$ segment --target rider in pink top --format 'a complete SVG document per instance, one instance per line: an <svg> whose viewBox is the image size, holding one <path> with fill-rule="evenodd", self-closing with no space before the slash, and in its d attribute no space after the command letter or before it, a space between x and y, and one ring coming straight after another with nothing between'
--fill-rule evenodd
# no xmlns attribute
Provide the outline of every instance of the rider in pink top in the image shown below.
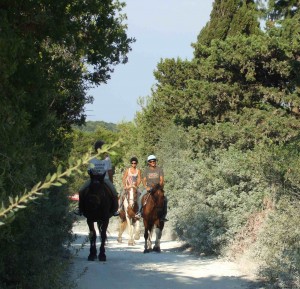
<svg viewBox="0 0 300 289"><path fill-rule="evenodd" d="M124 172L123 179L123 186L125 190L133 186L138 187L141 182L141 173L140 169L137 168L138 160L136 157L132 157L130 160L131 166Z"/></svg>

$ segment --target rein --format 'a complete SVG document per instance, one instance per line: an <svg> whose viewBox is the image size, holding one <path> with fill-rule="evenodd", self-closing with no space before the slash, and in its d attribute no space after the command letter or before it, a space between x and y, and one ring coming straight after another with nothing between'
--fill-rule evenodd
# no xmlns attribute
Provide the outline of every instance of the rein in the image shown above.
<svg viewBox="0 0 300 289"><path fill-rule="evenodd" d="M129 205L130 201L130 200L128 196L129 194L129 189L125 189L125 191L124 198L123 198L121 203L120 206L121 207L122 207L125 200L126 199ZM135 198L133 198L133 207L135 202L136 202Z"/></svg>
<svg viewBox="0 0 300 289"><path fill-rule="evenodd" d="M158 190L157 188L155 191L151 190L147 192L145 202L144 201L143 208L147 203L150 196L151 196L155 204L156 208L162 208L158 206L157 203L157 198L159 197L155 196L155 194ZM162 189L161 192L163 192Z"/></svg>

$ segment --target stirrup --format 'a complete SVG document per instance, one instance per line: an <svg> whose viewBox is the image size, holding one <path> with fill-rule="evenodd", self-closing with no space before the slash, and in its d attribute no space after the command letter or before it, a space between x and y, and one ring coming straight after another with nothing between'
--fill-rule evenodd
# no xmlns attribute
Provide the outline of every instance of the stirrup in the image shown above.
<svg viewBox="0 0 300 289"><path fill-rule="evenodd" d="M137 219L140 219L142 216L141 212L137 212L135 216Z"/></svg>
<svg viewBox="0 0 300 289"><path fill-rule="evenodd" d="M121 214L119 213L121 212L117 211L115 212L114 212L113 216L119 216Z"/></svg>

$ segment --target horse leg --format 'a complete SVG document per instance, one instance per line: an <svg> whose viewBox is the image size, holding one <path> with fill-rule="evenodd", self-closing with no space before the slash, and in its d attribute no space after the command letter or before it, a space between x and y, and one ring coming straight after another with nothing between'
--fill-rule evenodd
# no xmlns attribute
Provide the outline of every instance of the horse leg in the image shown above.
<svg viewBox="0 0 300 289"><path fill-rule="evenodd" d="M152 225L151 227L147 226L145 227L144 236L145 242L144 246L145 250L144 248L144 253L150 253L148 252L152 251L152 243L151 239L152 231Z"/></svg>
<svg viewBox="0 0 300 289"><path fill-rule="evenodd" d="M128 232L129 236L128 245L132 246L136 243L134 243L133 234L133 227L132 220L126 213L126 219L128 228Z"/></svg>
<svg viewBox="0 0 300 289"><path fill-rule="evenodd" d="M89 262L90 261L94 261L97 256L96 241L96 231L94 227L94 222L92 221L87 220L87 222L89 229L90 248L90 253L88 257Z"/></svg>
<svg viewBox="0 0 300 289"><path fill-rule="evenodd" d="M147 226L146 228L145 226L144 235L145 242L144 247L144 253L149 253L150 251L148 247L148 240L149 234Z"/></svg>
<svg viewBox="0 0 300 289"><path fill-rule="evenodd" d="M120 243L122 243L122 235L126 228L127 222L122 220L120 222L118 236L117 241Z"/></svg>
<svg viewBox="0 0 300 289"><path fill-rule="evenodd" d="M106 233L109 221L110 220L104 220L106 221L96 223L98 224L98 228L100 233L101 240L100 251L98 257L99 261L106 261L105 246L105 244L107 237Z"/></svg>
<svg viewBox="0 0 300 289"><path fill-rule="evenodd" d="M135 240L139 240L140 238L140 224L139 220L136 220L134 226L134 238Z"/></svg>
<svg viewBox="0 0 300 289"><path fill-rule="evenodd" d="M153 248L153 251L160 253L161 252L160 245L160 241L162 234L162 230L159 228L155 228L156 237L155 244Z"/></svg>

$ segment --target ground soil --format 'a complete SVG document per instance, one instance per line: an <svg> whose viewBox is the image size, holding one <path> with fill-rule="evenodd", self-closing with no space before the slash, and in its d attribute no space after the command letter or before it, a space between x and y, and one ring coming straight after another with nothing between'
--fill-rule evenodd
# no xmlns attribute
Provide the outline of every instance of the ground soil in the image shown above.
<svg viewBox="0 0 300 289"><path fill-rule="evenodd" d="M162 253L157 253L153 252L145 254L143 252L144 241L142 233L140 240L137 241L135 246L128 246L127 242L128 238L127 232L124 233L122 243L117 243L117 218L113 218L109 226L108 239L106 250L107 262L92 261L88 261L87 258L89 252L88 233L88 229L84 219L81 219L75 223L73 230L77 237L72 246L73 251L77 252L73 260L73 270L72 277L79 289L97 289L101 288L110 289L160 289L232 289L255 289L262 288L252 272L248 272L242 264L214 257L200 256L190 252L183 243L175 240L167 225L163 233L161 244ZM100 244L98 241L98 248Z"/></svg>

